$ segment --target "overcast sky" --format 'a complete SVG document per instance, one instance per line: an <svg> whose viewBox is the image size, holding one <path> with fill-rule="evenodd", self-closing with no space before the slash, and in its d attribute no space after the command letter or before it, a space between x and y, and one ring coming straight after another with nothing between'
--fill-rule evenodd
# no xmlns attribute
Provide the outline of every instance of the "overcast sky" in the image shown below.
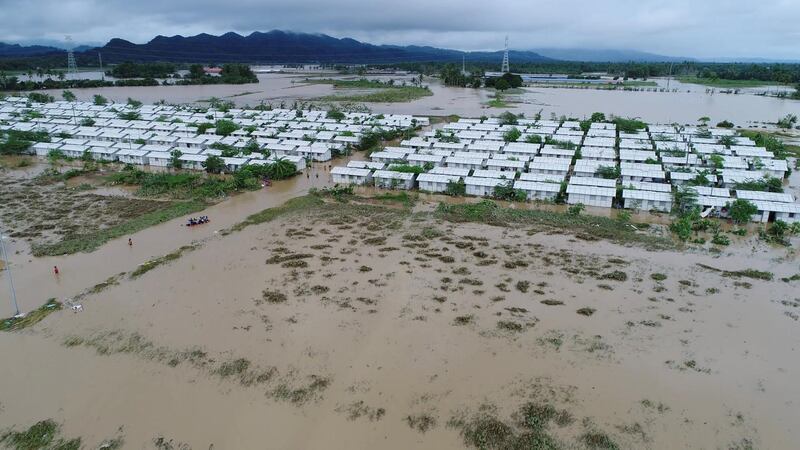
<svg viewBox="0 0 800 450"><path fill-rule="evenodd" d="M28 42L46 39L62 40L69 33L77 43L104 43L114 36L142 44L157 35L237 32L243 34L274 29L327 34L337 37L349 37L378 44L414 44L469 50L497 50L502 48L504 36L508 33L512 49L552 47L633 49L675 56L700 57L757 57L800 59L800 0L567 0L561 1L515 0L478 1L450 0L157 0L0 0L0 14L4 19L0 28L0 42Z"/></svg>

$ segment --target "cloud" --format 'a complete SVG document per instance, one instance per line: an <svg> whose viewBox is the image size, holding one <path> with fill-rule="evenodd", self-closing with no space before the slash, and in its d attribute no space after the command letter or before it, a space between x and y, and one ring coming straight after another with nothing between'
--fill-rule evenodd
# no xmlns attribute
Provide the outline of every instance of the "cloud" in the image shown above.
<svg viewBox="0 0 800 450"><path fill-rule="evenodd" d="M104 42L115 36L136 42L145 42L157 35L237 32L244 33L277 29L329 34L338 37L350 37L375 43L427 45L468 50L494 50L502 47L504 36L508 33L513 48L522 49L549 47L563 48L576 47L634 49L679 56L707 57L714 56L753 56L777 58L800 58L799 38L800 4L797 0L765 0L761 2L746 2L742 0L637 0L620 0L605 2L578 0L564 2L549 0L502 0L491 2L397 0L271 0L267 1L247 0L75 0L0 0L0 12L15 19L5 21L0 32L0 41L15 42L42 39L61 39L68 34L77 42Z"/></svg>

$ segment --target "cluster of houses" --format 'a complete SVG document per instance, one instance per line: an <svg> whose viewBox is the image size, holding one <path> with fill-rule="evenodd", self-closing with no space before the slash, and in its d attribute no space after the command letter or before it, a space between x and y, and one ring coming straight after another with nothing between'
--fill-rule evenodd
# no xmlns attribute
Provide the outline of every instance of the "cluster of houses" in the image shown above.
<svg viewBox="0 0 800 450"><path fill-rule="evenodd" d="M31 150L38 156L46 156L54 151L71 158L79 158L87 154L96 160L113 161L138 165L164 167L170 163L174 150L179 150L182 168L201 170L203 162L211 155L221 156L228 171L234 171L246 164L267 164L280 157L290 161L301 171L311 161L328 161L336 154L359 142L364 133L377 129L402 129L428 125L428 119L406 115L377 115L362 113L346 113L338 120L327 117L327 111L266 110L234 109L223 111L212 109L198 110L187 107L160 105L143 105L134 107L116 104L104 105L82 102L33 103L22 97L8 97L0 101L0 140L6 130L45 131L50 135L50 142L37 142ZM222 118L231 121L239 128L225 136L218 135L215 128L199 129L198 124L215 123ZM241 150L234 155L221 149Z"/></svg>
<svg viewBox="0 0 800 450"><path fill-rule="evenodd" d="M524 192L529 200L553 201L560 197L570 204L604 207L619 206L636 210L669 212L673 207L674 191L694 188L703 215L726 216L729 203L738 198L746 199L756 205L758 212L752 220L763 222L773 219L794 222L800 220L800 207L792 195L739 189L740 183L763 181L765 177L784 178L788 171L787 162L730 129L652 125L633 133L619 131L614 123L592 123L588 129L582 129L580 122L518 119L517 124L503 124L499 118L484 119L461 119L423 136L405 140L395 147L387 147L370 155L370 161L350 161L346 166L333 168L331 172L334 183L366 185L397 189L416 189L436 193L446 192L454 183L463 183L468 196L493 196L497 186L511 187ZM416 173L407 166L419 166Z"/></svg>

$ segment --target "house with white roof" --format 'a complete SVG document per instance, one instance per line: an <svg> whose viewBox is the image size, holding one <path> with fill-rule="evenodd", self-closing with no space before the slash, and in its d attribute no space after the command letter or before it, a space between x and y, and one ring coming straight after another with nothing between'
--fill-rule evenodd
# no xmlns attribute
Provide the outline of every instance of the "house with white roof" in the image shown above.
<svg viewBox="0 0 800 450"><path fill-rule="evenodd" d="M330 172L334 183L348 185L352 184L359 185L366 185L372 183L372 170L368 169L360 169L337 166L332 168Z"/></svg>
<svg viewBox="0 0 800 450"><path fill-rule="evenodd" d="M514 188L525 192L528 200L535 200L554 201L559 193L562 185L555 183L530 181L516 180L514 183Z"/></svg>
<svg viewBox="0 0 800 450"><path fill-rule="evenodd" d="M372 176L376 187L387 189L398 189L409 190L414 188L416 174L412 173L392 171L393 170L375 170Z"/></svg>
<svg viewBox="0 0 800 450"><path fill-rule="evenodd" d="M612 187L602 187L577 184L570 182L567 187L567 202L570 204L582 204L588 206L606 207L610 208L616 195L616 188Z"/></svg>
<svg viewBox="0 0 800 450"><path fill-rule="evenodd" d="M464 181L466 186L466 194L474 196L492 196L494 193L495 186L506 185L513 182L508 179L492 178L472 177L466 177Z"/></svg>
<svg viewBox="0 0 800 450"><path fill-rule="evenodd" d="M462 177L454 175L435 174L430 172L419 174L417 177L418 186L421 191L433 192L438 193L446 191L449 183L457 183Z"/></svg>

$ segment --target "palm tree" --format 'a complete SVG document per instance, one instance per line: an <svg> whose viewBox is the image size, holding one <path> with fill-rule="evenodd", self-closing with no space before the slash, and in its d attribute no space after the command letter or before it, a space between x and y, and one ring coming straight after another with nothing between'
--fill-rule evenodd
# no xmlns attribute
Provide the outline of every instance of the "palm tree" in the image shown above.
<svg viewBox="0 0 800 450"><path fill-rule="evenodd" d="M289 178L297 172L297 169L295 164L283 158L278 158L275 162L267 166L267 173L271 178L276 179L282 179Z"/></svg>

